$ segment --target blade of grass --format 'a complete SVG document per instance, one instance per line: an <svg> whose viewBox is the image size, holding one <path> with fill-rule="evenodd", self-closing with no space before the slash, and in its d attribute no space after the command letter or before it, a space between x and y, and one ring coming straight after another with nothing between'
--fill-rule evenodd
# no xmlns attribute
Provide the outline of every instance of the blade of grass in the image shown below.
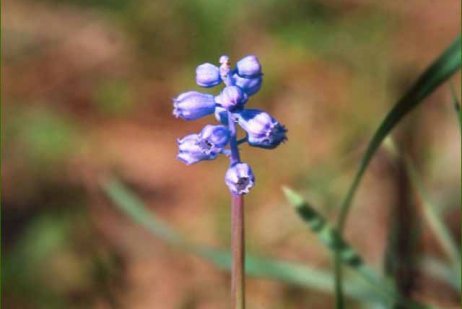
<svg viewBox="0 0 462 309"><path fill-rule="evenodd" d="M409 159L406 159L406 167L408 170L412 184L414 187L421 200L424 216L430 227L433 233L443 249L450 261L456 274L460 274L460 270L461 261L460 250L451 234L444 223L441 217L436 213L435 208L430 199L419 177L415 168ZM460 289L460 284L458 288Z"/></svg>
<svg viewBox="0 0 462 309"><path fill-rule="evenodd" d="M342 204L340 210L337 222L337 226L340 232L343 230L352 201L361 179L371 160L384 139L390 132L401 120L405 116L421 103L425 98L461 67L461 39L459 35L457 38L441 56L432 63L416 82L394 106L381 123L369 143L366 151L361 160L355 176Z"/></svg>
<svg viewBox="0 0 462 309"><path fill-rule="evenodd" d="M459 34L455 41L444 51L442 55L433 62L423 73L414 84L394 106L381 123L375 132L359 164L358 168L351 184L341 205L336 226L340 234L343 232L347 217L355 194L358 188L362 178L372 158L384 139L390 132L401 120L404 117L422 102L431 93L461 67L461 38ZM342 276L339 257L336 253L334 257L335 271L336 293L338 308L343 308Z"/></svg>
<svg viewBox="0 0 462 309"><path fill-rule="evenodd" d="M459 129L462 130L462 116L460 104L459 100L458 100L456 92L453 84L451 83L450 85L452 101L454 109L457 115L459 125Z"/></svg>
<svg viewBox="0 0 462 309"><path fill-rule="evenodd" d="M456 242L447 228L442 219L435 210L436 209L427 193L414 165L408 156L403 158L406 171L409 176L411 184L414 189L415 193L420 200L422 206L424 217L437 240L452 264L452 269L454 273L459 279L456 288L460 290L461 288L460 275L461 268L460 266L462 261L459 249ZM385 148L390 155L396 160L398 159L399 153L393 138L388 137L384 144Z"/></svg>
<svg viewBox="0 0 462 309"><path fill-rule="evenodd" d="M461 290L461 277L460 268L461 258L457 248L457 244L452 237L441 219L436 212L421 181L417 174L416 169L408 157L404 157L405 168L409 176L411 184L416 192L417 197L422 205L424 216L432 230L451 262L451 268L442 262L428 257L423 257L420 262L421 266L421 270L447 283L459 291ZM393 138L388 137L384 143L385 149L389 153L393 159L399 158L399 153Z"/></svg>
<svg viewBox="0 0 462 309"><path fill-rule="evenodd" d="M421 269L429 275L444 282L445 282L460 292L461 288L460 272L456 272L450 267L449 267L443 262L437 259L427 256L421 258L420 265Z"/></svg>
<svg viewBox="0 0 462 309"><path fill-rule="evenodd" d="M142 201L125 186L119 181L114 178L102 184L102 188L110 200L126 215L137 224L147 229L152 235L177 248L197 255L212 263L217 267L224 270L230 271L231 265L231 255L229 251L214 248L202 245L197 245L193 244L182 237L177 232L164 222L156 217L152 212L148 211ZM324 271L295 263L268 258L264 258L247 255L245 269L247 275L254 277L276 280L290 284L308 288L319 291L329 293L333 293L333 279L332 275ZM347 295L357 300L372 302L376 293L360 282L352 281L345 291Z"/></svg>
<svg viewBox="0 0 462 309"><path fill-rule="evenodd" d="M363 279L371 284L374 288L384 299L388 305L393 304L395 300L411 308L423 308L423 306L399 296L385 280L380 279L378 275L369 267L365 264L363 259L353 247L345 241L337 230L330 225L324 217L320 214L300 195L291 189L284 187L283 190L289 203L294 207L298 214L316 235L319 239L327 248L333 252L337 252L340 260L343 263L359 274Z"/></svg>

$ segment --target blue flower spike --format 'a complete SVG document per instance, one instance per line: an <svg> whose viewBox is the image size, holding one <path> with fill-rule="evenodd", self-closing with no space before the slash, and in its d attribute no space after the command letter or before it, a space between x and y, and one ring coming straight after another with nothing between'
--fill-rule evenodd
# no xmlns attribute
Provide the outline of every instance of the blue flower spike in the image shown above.
<svg viewBox="0 0 462 309"><path fill-rule="evenodd" d="M186 120L195 120L213 113L220 125L206 125L199 134L191 134L177 141L179 151L177 157L181 161L188 165L194 164L201 161L214 160L221 154L229 158L229 167L225 174L224 180L231 194L231 222L232 234L231 247L232 257L231 280L232 292L231 303L234 308L245 308L245 274L244 269L245 261L244 228L244 195L249 193L255 185L255 177L250 165L241 161L239 147L246 143L251 146L267 149L274 149L287 139L285 127L266 112L256 109L245 109L249 97L257 93L261 89L263 77L261 64L256 56L249 55L239 60L233 69L228 56L224 55L219 58L219 66L209 63L200 64L196 69L196 83L201 87L210 88L223 83L224 87L220 93L214 95L191 91L180 94L173 102L174 109L173 113L176 117ZM239 126L246 131L246 137L238 140L237 130Z"/></svg>
<svg viewBox="0 0 462 309"><path fill-rule="evenodd" d="M250 166L246 163L241 162L239 152L240 145L246 143L250 146L267 149L274 149L287 139L285 127L266 112L256 109L245 109L249 97L257 93L261 89L263 78L262 67L257 57L253 55L249 55L237 61L235 69L231 65L228 56L224 55L220 57L218 66L210 63L201 64L196 69L196 83L201 87L210 88L223 83L224 87L218 95L190 91L180 94L173 102L174 108L173 113L176 117L186 120L195 120L213 114L221 125L206 125L199 134L191 134L177 141L179 150L177 158L188 165L203 161L216 159L220 154L224 154L230 158L230 166L225 175L225 182L232 194L238 196L247 194L255 184L255 177ZM246 133L246 138L237 141L237 123Z"/></svg>

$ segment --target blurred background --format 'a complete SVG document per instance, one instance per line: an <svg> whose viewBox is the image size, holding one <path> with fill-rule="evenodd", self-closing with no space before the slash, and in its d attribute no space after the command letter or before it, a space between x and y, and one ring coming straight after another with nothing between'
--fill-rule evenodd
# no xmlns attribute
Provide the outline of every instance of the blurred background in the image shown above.
<svg viewBox="0 0 462 309"><path fill-rule="evenodd" d="M109 177L118 177L145 202L149 209L193 241L227 249L230 243L228 194L223 179L227 164L224 158L187 167L176 159L176 138L198 131L204 124L216 121L211 117L191 123L172 118L172 98L185 90L200 89L194 83L195 66L205 62L217 63L219 56L226 53L235 61L248 54L257 54L264 68L263 89L247 103L253 107L266 109L289 128L288 142L272 152L243 146L242 157L253 166L258 183L246 201L247 249L249 253L303 263L319 269L331 269L329 253L299 219L285 200L280 187L287 184L305 195L326 217L333 218L367 143L383 116L431 61L454 40L460 28L460 0L419 0L395 1L351 0L225 1L201 0L180 1L68 0L4 0L2 6L2 305L6 308L227 308L229 296L229 276L197 257L177 251L151 235L119 211L102 192L101 185ZM445 261L445 256L421 215L419 203L410 201L414 194L389 155L381 150L374 160L359 191L345 234L370 265L380 271L389 268L390 231L399 217L404 234L418 231L413 251L395 249L394 263L407 263L403 281L408 296L442 307L459 308L460 292L416 268L411 257L432 256ZM453 236L460 244L460 133L448 83L440 88L393 133L400 149L411 157L429 195ZM334 303L333 295L270 280L247 279L248 308L331 308ZM460 73L451 78L454 85L460 85ZM361 305L350 301L352 309Z"/></svg>

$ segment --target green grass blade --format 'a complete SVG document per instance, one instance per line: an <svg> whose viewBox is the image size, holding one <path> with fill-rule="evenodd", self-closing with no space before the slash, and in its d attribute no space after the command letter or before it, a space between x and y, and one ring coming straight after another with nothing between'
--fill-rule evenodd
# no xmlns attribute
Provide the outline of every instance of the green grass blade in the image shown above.
<svg viewBox="0 0 462 309"><path fill-rule="evenodd" d="M147 210L143 202L118 180L113 179L102 184L103 189L105 193L114 204L126 215L137 224L145 228L153 235L178 249L193 253L201 257L215 265L217 267L229 271L231 264L231 255L229 251L200 245L193 244L182 237L166 223L156 217L152 212ZM246 274L253 277L264 278L283 282L323 292L329 293L333 292L333 276L327 272L296 263L267 258L262 258L249 255L246 255ZM349 285L345 291L346 295L356 300L372 302L376 297L374 291L361 282L354 281Z"/></svg>
<svg viewBox="0 0 462 309"><path fill-rule="evenodd" d="M461 261L460 250L456 242L440 217L436 212L424 187L414 167L408 159L406 161L406 167L408 170L412 184L421 199L424 216L435 236L438 241L451 262L453 266L453 269L456 274L460 274L460 270ZM458 288L460 289L460 284Z"/></svg>
<svg viewBox="0 0 462 309"><path fill-rule="evenodd" d="M459 34L455 41L444 51L442 55L433 62L416 81L415 83L394 106L381 123L369 143L366 151L361 160L358 168L351 184L341 205L336 225L339 232L342 233L355 194L358 188L362 178L372 158L384 139L390 132L401 120L405 116L421 103L426 97L460 68L461 64L461 38ZM337 298L342 303L342 280L340 263L340 259L336 253L335 258L335 274L337 290Z"/></svg>
<svg viewBox="0 0 462 309"><path fill-rule="evenodd" d="M348 266L357 273L365 280L371 284L377 292L379 292L388 305L393 304L395 300L412 308L423 308L423 306L402 298L396 294L392 287L384 280L380 279L378 275L369 267L365 264L363 259L353 247L344 240L339 232L334 227L330 226L326 219L320 214L300 195L291 189L284 187L283 190L290 204L294 207L298 214L316 235L323 244L334 253L338 254L339 261Z"/></svg>
<svg viewBox="0 0 462 309"><path fill-rule="evenodd" d="M361 272L360 268L364 266L363 260L359 255L350 245L345 242L336 229L330 226L325 218L320 214L307 202L298 194L294 191L284 186L283 190L286 197L290 204L294 207L298 214L308 225L312 231L316 234L320 241L332 251L340 251L341 262Z"/></svg>
<svg viewBox="0 0 462 309"><path fill-rule="evenodd" d="M460 272L455 272L453 268L449 267L443 262L437 259L428 256L424 256L419 261L421 269L427 274L439 280L448 284L454 288L459 291L461 290L461 285Z"/></svg>
<svg viewBox="0 0 462 309"><path fill-rule="evenodd" d="M381 123L368 145L367 149L360 162L358 169L351 185L341 206L337 222L337 227L340 232L343 230L351 204L362 177L374 155L384 139L390 132L401 120L405 116L421 103L426 97L461 67L461 40L460 35L457 38L441 56L432 63L409 90L394 106Z"/></svg>
<svg viewBox="0 0 462 309"><path fill-rule="evenodd" d="M462 130L462 115L461 111L460 102L457 97L457 95L454 87L452 83L451 83L450 87L453 106L455 111L457 115L459 125L459 129Z"/></svg>
<svg viewBox="0 0 462 309"><path fill-rule="evenodd" d="M431 202L429 197L419 177L415 168L410 159L405 157L405 166L410 182L422 204L423 212L425 219L428 223L430 228L451 262L451 266L433 258L426 256L420 257L420 269L435 278L445 282L457 290L461 292L461 271L460 273L461 257L458 249L457 243L453 238L440 217L435 211L435 207ZM388 153L394 160L398 159L400 154L392 137L388 136L384 143L385 148Z"/></svg>
<svg viewBox="0 0 462 309"><path fill-rule="evenodd" d="M172 229L161 221L144 207L144 203L136 196L125 187L122 183L115 179L112 179L103 184L103 188L108 197L129 217L138 224L143 226L162 240L175 245L186 245L182 238Z"/></svg>

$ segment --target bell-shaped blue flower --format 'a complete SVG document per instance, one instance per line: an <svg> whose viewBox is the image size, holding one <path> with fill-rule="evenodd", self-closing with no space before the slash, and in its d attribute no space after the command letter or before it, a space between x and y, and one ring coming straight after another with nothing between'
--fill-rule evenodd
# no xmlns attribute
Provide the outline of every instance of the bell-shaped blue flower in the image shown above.
<svg viewBox="0 0 462 309"><path fill-rule="evenodd" d="M206 125L202 130L200 134L201 139L208 145L209 145L212 150L220 151L221 152L228 143L230 138L230 133L228 128L222 125Z"/></svg>
<svg viewBox="0 0 462 309"><path fill-rule="evenodd" d="M189 91L179 95L178 97L174 99L174 106L173 115L178 118L181 118L185 120L195 120L202 117L213 113L215 109L216 104L213 95L207 94L202 93L194 91Z"/></svg>
<svg viewBox="0 0 462 309"><path fill-rule="evenodd" d="M234 194L242 195L248 193L255 183L255 178L251 168L248 164L244 163L236 163L230 167L227 171L225 175L225 181L230 191Z"/></svg>
<svg viewBox="0 0 462 309"><path fill-rule="evenodd" d="M212 152L206 151L202 145L200 136L197 134L190 134L181 139L178 139L177 142L179 150L177 157L178 159L188 165L189 165L205 160L210 160L215 159L218 154Z"/></svg>
<svg viewBox="0 0 462 309"><path fill-rule="evenodd" d="M215 159L218 155L224 151L224 147L228 144L230 136L228 128L220 125L216 126L210 125L205 126L199 134L192 134L188 135L182 139L177 140L179 151L177 158L188 165L196 163L200 161Z"/></svg>
<svg viewBox="0 0 462 309"><path fill-rule="evenodd" d="M258 92L260 89L262 85L262 76L258 76L253 78L247 78L241 77L237 74L233 74L233 78L235 85L242 89L248 96L250 96Z"/></svg>
<svg viewBox="0 0 462 309"><path fill-rule="evenodd" d="M248 95L240 88L236 86L226 86L223 90L219 95L215 97L216 103L217 103L228 110L233 111L238 109L244 106L248 99Z"/></svg>
<svg viewBox="0 0 462 309"><path fill-rule="evenodd" d="M260 76L262 73L262 68L260 63L257 57L253 55L249 55L236 62L237 72L241 77L252 78Z"/></svg>
<svg viewBox="0 0 462 309"><path fill-rule="evenodd" d="M286 134L287 131L284 126L267 113L256 109L247 109L238 113L238 123L247 133L247 141L249 145L267 149L273 149L287 139Z"/></svg>
<svg viewBox="0 0 462 309"><path fill-rule="evenodd" d="M221 83L220 71L218 67L212 64L208 63L206 63L199 65L196 69L196 82L199 86L207 88L215 86Z"/></svg>

